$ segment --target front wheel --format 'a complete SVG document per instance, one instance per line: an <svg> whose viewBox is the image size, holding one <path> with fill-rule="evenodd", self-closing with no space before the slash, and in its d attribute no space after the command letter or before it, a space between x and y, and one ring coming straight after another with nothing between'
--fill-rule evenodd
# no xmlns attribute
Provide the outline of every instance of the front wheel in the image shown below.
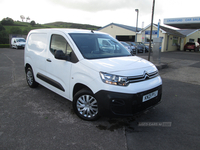
<svg viewBox="0 0 200 150"><path fill-rule="evenodd" d="M33 72L31 68L29 67L26 71L26 75L27 85L28 83L29 87L34 88L38 86L38 83L35 81Z"/></svg>
<svg viewBox="0 0 200 150"><path fill-rule="evenodd" d="M99 118L98 111L98 103L96 99L91 91L87 89L83 89L81 90L75 94L73 101L73 108L78 117L79 117L84 120L91 121L97 120Z"/></svg>

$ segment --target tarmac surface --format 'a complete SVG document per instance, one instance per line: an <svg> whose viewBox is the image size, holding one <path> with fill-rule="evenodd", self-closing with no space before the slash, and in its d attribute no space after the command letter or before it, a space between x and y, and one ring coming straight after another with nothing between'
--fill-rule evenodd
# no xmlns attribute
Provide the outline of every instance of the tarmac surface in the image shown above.
<svg viewBox="0 0 200 150"><path fill-rule="evenodd" d="M105 118L103 117L96 121L90 122L79 119L74 113L72 109L72 103L40 85L37 89L32 89L27 86L23 64L23 56L24 50L20 50L1 48L0 51L0 150L34 150L38 149L65 150L76 150L83 149L92 150L96 149L105 150L152 150L159 149L166 150L173 149L186 150L191 149L196 150L200 149L200 91L200 52L183 52L181 51L161 53L161 64L156 64L157 68L164 63L165 67L158 69L163 81L163 91L162 102L152 109L140 114L127 118ZM149 54L138 54L138 56L147 59Z"/></svg>

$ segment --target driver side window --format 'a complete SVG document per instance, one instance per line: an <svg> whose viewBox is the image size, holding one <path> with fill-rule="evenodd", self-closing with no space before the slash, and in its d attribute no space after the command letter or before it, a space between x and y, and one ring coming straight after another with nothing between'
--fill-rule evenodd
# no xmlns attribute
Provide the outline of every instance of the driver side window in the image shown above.
<svg viewBox="0 0 200 150"><path fill-rule="evenodd" d="M54 34L51 36L51 39L50 50L53 55L55 55L55 52L58 50L62 50L65 55L69 55L72 51L71 47L70 46L64 37L60 35Z"/></svg>

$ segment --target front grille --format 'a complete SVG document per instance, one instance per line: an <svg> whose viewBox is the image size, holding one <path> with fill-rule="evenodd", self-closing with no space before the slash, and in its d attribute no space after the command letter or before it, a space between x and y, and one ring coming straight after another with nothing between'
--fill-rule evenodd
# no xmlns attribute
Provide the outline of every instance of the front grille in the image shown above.
<svg viewBox="0 0 200 150"><path fill-rule="evenodd" d="M143 81L150 79L151 79L158 76L158 74L159 76L158 71L156 71L149 73L145 71L144 71L143 75L135 76L128 77L128 79L127 79L129 83L131 83Z"/></svg>

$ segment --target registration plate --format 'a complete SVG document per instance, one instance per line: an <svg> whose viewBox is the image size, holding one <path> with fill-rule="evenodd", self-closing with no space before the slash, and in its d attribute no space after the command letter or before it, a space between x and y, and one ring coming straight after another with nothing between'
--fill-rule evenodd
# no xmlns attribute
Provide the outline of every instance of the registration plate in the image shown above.
<svg viewBox="0 0 200 150"><path fill-rule="evenodd" d="M148 101L149 100L157 96L158 95L158 91L159 90L155 91L146 95L143 96L143 98L142 102Z"/></svg>

